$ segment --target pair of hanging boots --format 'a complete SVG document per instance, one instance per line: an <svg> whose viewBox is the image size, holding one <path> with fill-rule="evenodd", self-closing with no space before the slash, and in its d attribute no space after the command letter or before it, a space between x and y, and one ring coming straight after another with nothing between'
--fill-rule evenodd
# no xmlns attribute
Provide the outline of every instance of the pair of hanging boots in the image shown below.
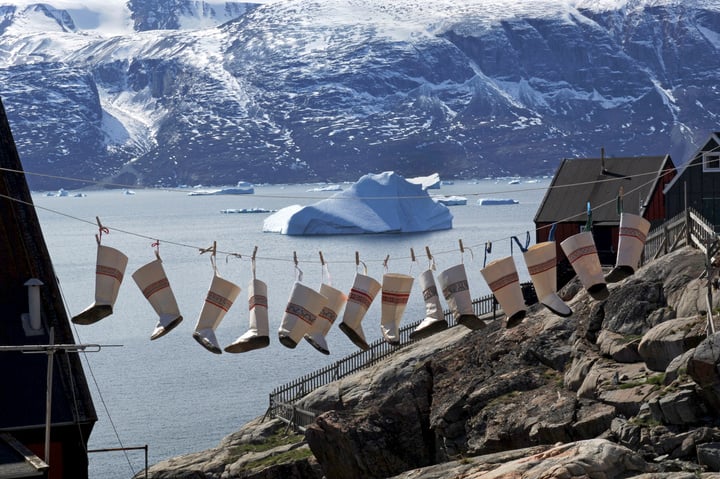
<svg viewBox="0 0 720 479"><path fill-rule="evenodd" d="M219 276L216 271L214 276L194 332L193 337L200 344L208 350L216 354L222 354L215 332L218 326L239 295L241 288L233 283ZM269 329L267 299L267 284L254 278L249 284L248 293L249 327L247 331L223 350L228 353L242 353L269 346Z"/></svg>
<svg viewBox="0 0 720 479"><path fill-rule="evenodd" d="M92 324L112 314L114 304L117 298L127 265L128 257L116 249L99 244L97 249L95 295L95 302L79 314L72 318L72 323L84 325ZM158 258L133 272L133 278L143 294L157 313L159 319L151 336L152 341L166 334L177 326L182 320L177 303L162 265L162 261Z"/></svg>
<svg viewBox="0 0 720 479"><path fill-rule="evenodd" d="M647 220L637 215L622 213L620 219L619 237L616 264L607 276L604 276L591 231L582 232L568 238L561 243L562 248L583 286L592 297L597 300L605 300L609 295L606 283L612 283L620 281L635 273L641 258L650 224Z"/></svg>

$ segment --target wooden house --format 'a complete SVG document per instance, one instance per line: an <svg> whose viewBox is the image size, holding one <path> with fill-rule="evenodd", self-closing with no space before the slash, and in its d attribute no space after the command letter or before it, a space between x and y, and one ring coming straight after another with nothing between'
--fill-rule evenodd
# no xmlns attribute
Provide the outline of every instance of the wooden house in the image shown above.
<svg viewBox="0 0 720 479"><path fill-rule="evenodd" d="M622 211L640 215L654 224L660 224L666 217L663 189L673 178L677 172L669 155L659 156L607 158L602 155L598 158L566 159L562 161L540 205L534 220L536 228L536 243L547 241L552 225L556 224L554 237L557 244L559 261L565 258L559 244L565 239L581 231L587 220L587 203L591 204L593 235L601 262L607 265L614 265L619 229L618 196L622 197Z"/></svg>
<svg viewBox="0 0 720 479"><path fill-rule="evenodd" d="M669 219L685 211L686 206L694 209L715 226L716 231L720 224L720 132L714 132L685 164L677 175L664 189L667 214Z"/></svg>
<svg viewBox="0 0 720 479"><path fill-rule="evenodd" d="M0 478L21 477L36 477L84 479L88 477L87 442L97 417L78 353L62 351L49 355L44 352L29 354L11 348L50 344L50 332L52 328L55 345L71 345L75 343L64 304L3 105L0 100L0 259L0 347L0 432ZM45 455L47 383L51 383L49 455ZM39 301L33 302L28 291L31 287L39 288L36 292ZM48 379L48 356L52 357L52 375Z"/></svg>

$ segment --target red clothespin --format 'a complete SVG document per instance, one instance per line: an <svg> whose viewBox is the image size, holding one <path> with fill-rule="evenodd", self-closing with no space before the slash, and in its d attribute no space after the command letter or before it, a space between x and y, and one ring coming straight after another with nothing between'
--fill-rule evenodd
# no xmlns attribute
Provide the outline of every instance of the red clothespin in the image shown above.
<svg viewBox="0 0 720 479"><path fill-rule="evenodd" d="M100 245L101 243L102 234L105 233L105 234L109 234L109 230L107 227L103 226L99 218L99 217L96 216L96 220L98 227L99 232L95 235L97 244Z"/></svg>

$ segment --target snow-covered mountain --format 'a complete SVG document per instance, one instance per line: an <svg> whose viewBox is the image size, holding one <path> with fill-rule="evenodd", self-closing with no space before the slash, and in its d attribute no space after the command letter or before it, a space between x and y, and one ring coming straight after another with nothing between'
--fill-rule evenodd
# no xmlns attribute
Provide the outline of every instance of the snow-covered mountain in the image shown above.
<svg viewBox="0 0 720 479"><path fill-rule="evenodd" d="M671 154L681 164L710 131L720 130L720 3L715 0L332 0L282 0L252 3L181 0L131 0L126 4L59 1L53 3L0 6L0 91L25 168L29 172L128 184L161 185L324 180L354 180L366 173L393 170L410 177L439 171L444 178L551 173L563 157L598 156L602 146L610 156ZM68 186L67 182L41 176L28 178L34 188Z"/></svg>

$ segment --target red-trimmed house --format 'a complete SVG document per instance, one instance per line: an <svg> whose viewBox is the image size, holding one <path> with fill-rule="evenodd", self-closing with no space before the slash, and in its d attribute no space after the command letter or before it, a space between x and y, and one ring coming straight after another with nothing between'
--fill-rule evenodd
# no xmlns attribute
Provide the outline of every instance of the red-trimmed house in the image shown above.
<svg viewBox="0 0 720 479"><path fill-rule="evenodd" d="M566 261L560 245L563 240L581 231L587 220L587 204L590 203L592 213L593 235L602 265L614 265L618 239L619 224L618 197L622 197L622 211L639 215L650 221L653 227L666 219L666 206L663 191L676 175L676 169L669 155L659 156L608 158L603 156L596 158L564 159L558 168L535 216L536 242L547 241L552 225L556 224L554 237L557 244L558 262ZM564 270L561 266L559 274Z"/></svg>

